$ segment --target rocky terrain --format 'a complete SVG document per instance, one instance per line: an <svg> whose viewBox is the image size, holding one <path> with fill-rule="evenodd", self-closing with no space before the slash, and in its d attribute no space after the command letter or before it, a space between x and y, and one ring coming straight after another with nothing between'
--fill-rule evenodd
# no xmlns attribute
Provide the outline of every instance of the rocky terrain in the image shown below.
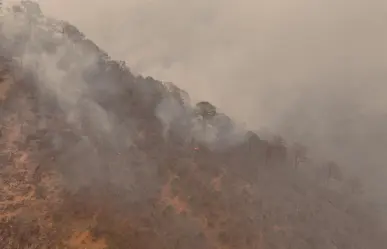
<svg viewBox="0 0 387 249"><path fill-rule="evenodd" d="M334 162L318 165L306 156L306 149L299 145L288 145L278 137L269 141L262 139L253 132L245 131L207 101L192 106L188 94L171 84L133 75L125 63L114 61L73 26L65 22L45 18L36 4L26 1L21 5L1 11L0 53L1 57L0 112L0 248L8 249L23 248L115 249L178 248L224 249L228 248L285 249L384 249L386 241L383 228L378 222L378 213L360 198L361 184L358 180L347 179Z"/></svg>

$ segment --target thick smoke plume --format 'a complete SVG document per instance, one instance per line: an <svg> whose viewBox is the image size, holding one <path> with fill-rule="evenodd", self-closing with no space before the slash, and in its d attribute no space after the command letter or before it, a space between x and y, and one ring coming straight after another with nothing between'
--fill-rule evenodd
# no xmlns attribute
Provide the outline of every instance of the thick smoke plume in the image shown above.
<svg viewBox="0 0 387 249"><path fill-rule="evenodd" d="M372 146L373 160L363 159L377 170L382 157L383 135L380 111L368 100L379 86L377 78L365 91L358 78L350 80L349 75L376 74L379 68L369 66L372 51L356 54L358 47L344 46L344 40L330 40L332 30L340 30L347 19L334 19L342 14L338 4L302 2L290 5L279 2L242 2L237 6L229 1L187 2L168 1L132 2L83 1L85 8L71 1L41 1L44 12L33 1L23 1L18 5L3 4L0 14L0 63L1 69L0 92L0 247L7 249L31 247L42 248L183 248L384 248L385 233L380 221L380 205L363 201L363 182L342 171L343 164L350 169L369 170L354 152L368 153ZM356 63L343 57L364 54L364 61ZM75 23L80 29L67 22L47 17L43 12ZM332 16L328 23L325 16L317 15L317 10ZM113 58L91 41L89 37L96 40ZM170 80L184 87L187 93L167 81ZM360 9L355 16L363 21ZM370 126L378 136L371 137ZM81 13L77 21L75 7ZM262 131L259 135L247 129ZM334 37L345 38L340 32ZM141 74L135 76L129 68ZM336 6L335 12L327 11ZM192 100L187 92L193 92ZM84 18L91 18L88 24Z"/></svg>
<svg viewBox="0 0 387 249"><path fill-rule="evenodd" d="M108 64L110 59L106 53L97 48L78 30L68 23L45 17L39 6L30 1L21 1L21 5L12 3L3 7L1 17L2 51L11 54L12 58L18 65L19 71L14 72L15 75L29 74L31 88L34 84L39 90L45 101L40 104L39 109L44 111L49 106L57 106L62 112L66 120L82 139L78 144L61 157L61 161L65 162L71 159L76 164L89 165L84 169L94 173L78 172L77 168L70 178L83 182L96 176L103 177L104 172L100 172L100 168L103 162L107 160L100 152L97 144L102 144L117 153L132 149L138 149L132 141L143 137L140 118L129 111L129 107L119 106L120 110L125 113L118 116L116 112L109 112L108 108L103 103L110 98L116 98L124 91L130 91L130 87L135 88L141 105L151 105L151 110L143 111L145 116L147 112L155 115L162 124L164 140L169 140L172 133L186 144L197 142L202 143L215 150L223 149L237 145L245 140L245 132L224 115L220 115L205 122L197 117L188 95L171 84L167 83L160 84L149 78L147 83L130 84L122 89L118 84L119 80L119 72L125 73L124 67L112 61L116 69L115 73L99 76L108 69L100 67L101 63ZM53 147L61 150L62 141L57 137L52 139ZM159 103L153 103L155 94L161 94ZM142 163L152 164L144 157ZM232 125L227 129L223 129L226 124ZM78 160L82 154L84 159ZM120 172L114 172L118 177ZM71 182L72 187L77 185Z"/></svg>
<svg viewBox="0 0 387 249"><path fill-rule="evenodd" d="M49 15L68 20L75 24L115 58L125 60L134 71L173 82L189 92L194 100L209 100L252 129L269 128L272 132L281 134L287 139L305 143L316 156L334 159L357 174L362 174L375 189L383 190L383 182L387 175L384 165L386 161L384 149L387 145L386 118L384 94L385 90L387 59L386 2L381 0L309 1L305 0L289 1L284 0L242 1L206 1L156 0L148 1L132 0L126 1L114 0L108 1L40 0L41 6Z"/></svg>

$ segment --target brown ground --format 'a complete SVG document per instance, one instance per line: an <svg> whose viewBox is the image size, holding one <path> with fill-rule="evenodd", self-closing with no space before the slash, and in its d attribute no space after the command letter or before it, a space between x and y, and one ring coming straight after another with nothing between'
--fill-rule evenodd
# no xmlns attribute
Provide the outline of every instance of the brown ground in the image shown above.
<svg viewBox="0 0 387 249"><path fill-rule="evenodd" d="M112 71L103 71L108 65L107 61L87 83L92 89L85 98L98 104L103 110L114 116L113 129L108 132L102 131L100 122L89 115L94 114L81 103L76 110L78 117L77 122L70 122L68 118L69 110L62 108L50 94L42 90L40 83L30 74L13 69L6 58L0 63L4 68L0 88L0 248L9 249L21 248L118 249L174 248L185 249L232 249L236 248L273 249L336 249L385 248L384 230L379 226L376 215L367 204L361 203L353 191L331 190L318 184L295 169L289 148L253 137L235 146L213 151L198 141L185 140L174 130L165 137L160 121L155 115L155 109L162 99L170 95L159 82L151 78L135 77L126 69L111 61ZM76 41L77 45L91 49L89 41ZM106 86L117 91L106 91ZM103 77L110 80L98 82Z"/></svg>

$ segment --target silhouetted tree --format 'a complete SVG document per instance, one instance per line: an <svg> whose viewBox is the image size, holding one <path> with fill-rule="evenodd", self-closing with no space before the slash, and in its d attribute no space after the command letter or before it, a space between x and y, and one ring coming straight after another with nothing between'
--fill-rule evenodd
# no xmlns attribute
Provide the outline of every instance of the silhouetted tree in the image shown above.
<svg viewBox="0 0 387 249"><path fill-rule="evenodd" d="M327 164L328 175L328 179L333 179L338 181L342 181L343 179L343 174L340 168L335 162L331 161Z"/></svg>
<svg viewBox="0 0 387 249"><path fill-rule="evenodd" d="M85 39L85 35L81 32L74 26L67 22L62 22L62 27L63 31L61 31L71 39L71 40L76 41L80 41L84 39Z"/></svg>
<svg viewBox="0 0 387 249"><path fill-rule="evenodd" d="M206 101L203 101L198 103L197 102L195 112L202 117L203 117L203 119L207 120L215 116L217 113L216 107L210 103Z"/></svg>
<svg viewBox="0 0 387 249"><path fill-rule="evenodd" d="M249 150L251 153L253 146L254 148L254 144L258 144L260 141L260 140L259 136L255 133L251 131L248 131L246 134L246 138L248 145Z"/></svg>
<svg viewBox="0 0 387 249"><path fill-rule="evenodd" d="M299 165L307 160L307 155L306 157L307 151L306 147L299 143L295 143L293 146L294 160L294 168L297 169L298 169Z"/></svg>
<svg viewBox="0 0 387 249"><path fill-rule="evenodd" d="M177 87L177 86L170 82L163 82L164 87L165 87L168 94L168 95L172 96L175 100L177 100L179 104L183 106L190 101L188 93L181 89Z"/></svg>
<svg viewBox="0 0 387 249"><path fill-rule="evenodd" d="M210 120L214 117L215 117L217 113L216 111L216 107L210 103L206 101L203 101L196 104L195 113L197 115L201 117L202 119L202 127L205 134L206 134L207 130L207 125Z"/></svg>
<svg viewBox="0 0 387 249"><path fill-rule="evenodd" d="M274 136L268 146L266 156L266 165L267 165L269 160L271 159L275 159L277 161L282 162L285 160L287 152L285 140L280 136Z"/></svg>
<svg viewBox="0 0 387 249"><path fill-rule="evenodd" d="M40 7L38 3L28 0L23 0L25 1L21 1L21 4L24 8L28 16L31 17L41 16L43 14Z"/></svg>
<svg viewBox="0 0 387 249"><path fill-rule="evenodd" d="M344 177L343 178L343 174L340 168L335 162L331 161L328 162L323 164L322 164L318 171L317 172L318 175L317 176L318 178L323 180L326 183L331 180L342 181Z"/></svg>

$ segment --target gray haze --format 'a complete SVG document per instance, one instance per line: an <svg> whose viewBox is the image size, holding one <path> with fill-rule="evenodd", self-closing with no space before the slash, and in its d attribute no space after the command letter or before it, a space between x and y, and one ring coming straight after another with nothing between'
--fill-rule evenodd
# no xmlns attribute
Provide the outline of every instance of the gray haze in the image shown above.
<svg viewBox="0 0 387 249"><path fill-rule="evenodd" d="M383 190L383 183L387 176L386 159L387 137L386 83L387 75L387 2L383 0L294 0L243 0L239 1L223 0L108 0L39 0L45 14L71 22L115 58L127 61L128 65L136 72L173 82L187 91L194 100L209 100L231 115L254 129L268 128L290 140L305 142L317 156L329 157L365 176L378 190Z"/></svg>

